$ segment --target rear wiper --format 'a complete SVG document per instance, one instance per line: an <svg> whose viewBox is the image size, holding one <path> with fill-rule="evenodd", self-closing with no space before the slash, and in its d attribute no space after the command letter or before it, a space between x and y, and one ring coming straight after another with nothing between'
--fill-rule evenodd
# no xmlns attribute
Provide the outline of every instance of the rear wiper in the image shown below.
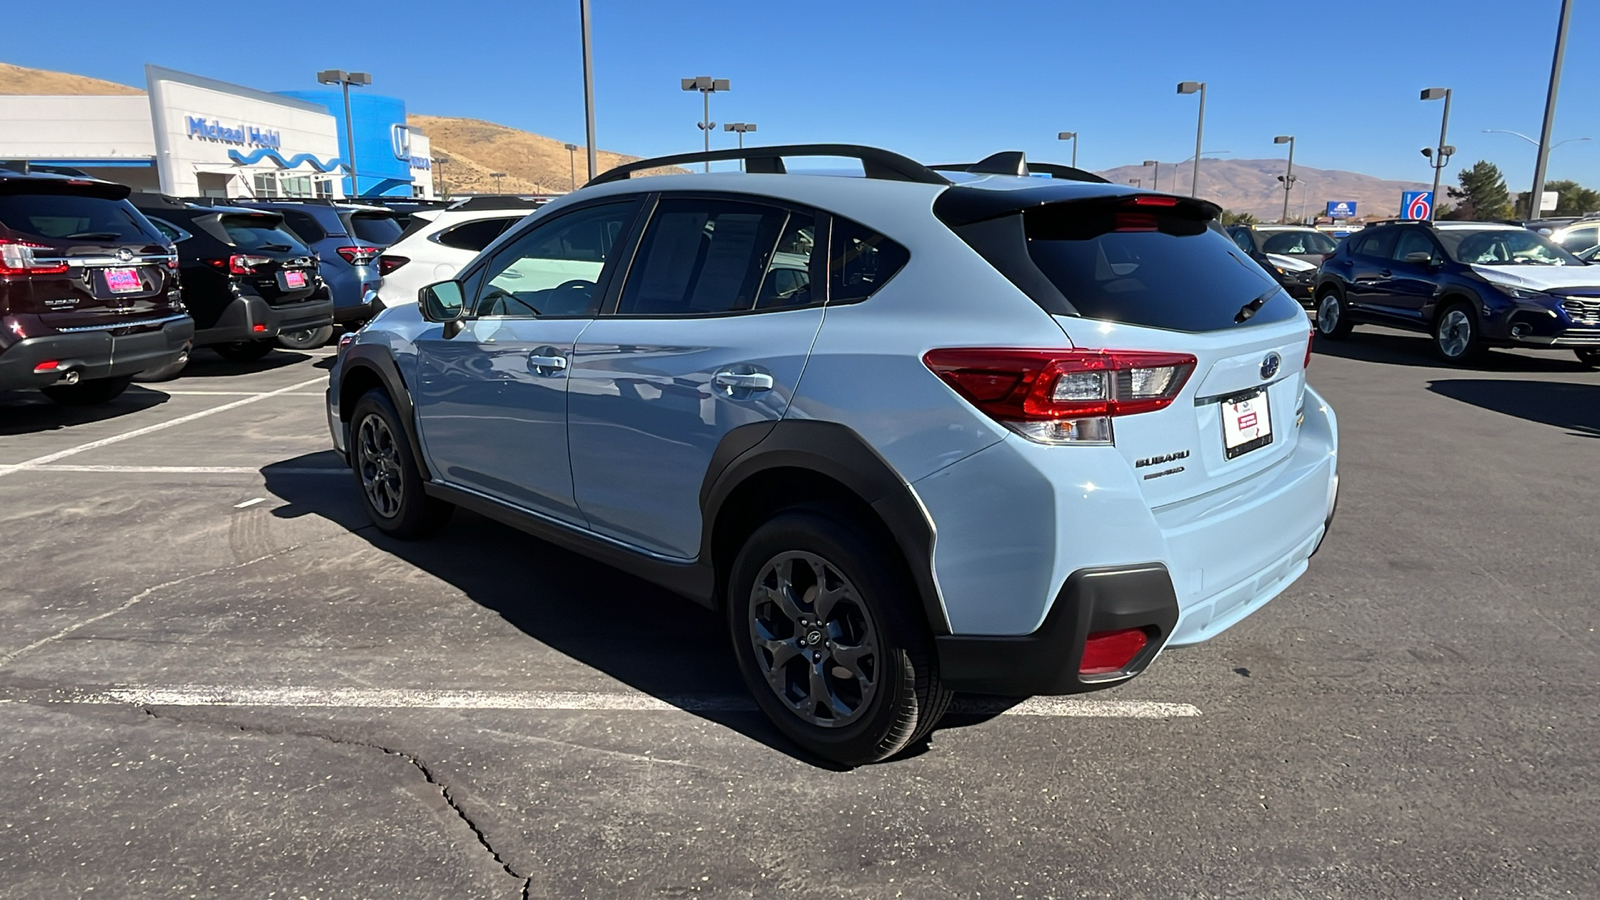
<svg viewBox="0 0 1600 900"><path fill-rule="evenodd" d="M1266 293L1244 305L1238 312L1234 318L1236 324L1245 322L1254 316L1265 303L1281 289L1275 287Z"/></svg>
<svg viewBox="0 0 1600 900"><path fill-rule="evenodd" d="M292 249L291 245L273 244L264 244L259 247L264 250L285 251Z"/></svg>

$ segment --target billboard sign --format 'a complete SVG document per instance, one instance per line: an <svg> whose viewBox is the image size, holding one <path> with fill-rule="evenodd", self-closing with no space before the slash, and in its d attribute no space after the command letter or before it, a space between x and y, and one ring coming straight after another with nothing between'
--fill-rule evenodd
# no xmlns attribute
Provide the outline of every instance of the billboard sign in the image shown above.
<svg viewBox="0 0 1600 900"><path fill-rule="evenodd" d="M1357 201L1328 201L1326 214L1329 218L1336 219L1354 218L1356 214Z"/></svg>

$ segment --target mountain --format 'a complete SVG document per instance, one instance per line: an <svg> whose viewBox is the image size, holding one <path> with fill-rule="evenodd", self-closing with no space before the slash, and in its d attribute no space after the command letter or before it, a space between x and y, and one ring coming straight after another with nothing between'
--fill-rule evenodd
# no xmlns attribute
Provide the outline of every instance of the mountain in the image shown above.
<svg viewBox="0 0 1600 900"><path fill-rule="evenodd" d="M11 95L125 95L144 94L142 90L108 81L66 73L22 67L0 63L0 94Z"/></svg>
<svg viewBox="0 0 1600 900"><path fill-rule="evenodd" d="M1297 180L1291 197L1290 218L1298 220L1303 205L1306 216L1325 212L1327 200L1356 200L1358 213L1366 219L1398 216L1402 191L1431 189L1428 183L1387 180L1351 171L1312 168L1296 165L1295 172ZM1277 178L1286 168L1284 159L1231 160L1202 159L1200 176L1201 196L1234 211L1247 212L1264 222L1276 222L1283 213L1283 190ZM1188 195L1192 179L1192 161L1181 163L1161 162L1157 189L1182 195ZM1151 187L1152 166L1127 165L1097 173L1115 182L1127 183L1140 178L1144 187Z"/></svg>

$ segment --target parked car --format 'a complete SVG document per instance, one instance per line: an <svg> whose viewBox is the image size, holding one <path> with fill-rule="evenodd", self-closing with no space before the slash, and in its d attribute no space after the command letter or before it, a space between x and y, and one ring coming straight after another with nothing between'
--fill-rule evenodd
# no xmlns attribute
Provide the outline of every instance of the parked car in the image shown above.
<svg viewBox="0 0 1600 900"><path fill-rule="evenodd" d="M1591 247L1576 254L1579 259L1590 265L1600 264L1600 245Z"/></svg>
<svg viewBox="0 0 1600 900"><path fill-rule="evenodd" d="M511 197L476 197L460 200L443 210L415 210L404 232L377 260L381 278L378 290L379 298L384 305L415 303L418 289L430 283L450 278L507 229L543 205L544 201L532 201Z"/></svg>
<svg viewBox="0 0 1600 900"><path fill-rule="evenodd" d="M1448 362L1468 362L1485 347L1569 348L1587 365L1600 366L1600 273L1549 239L1521 226L1499 223L1406 221L1371 225L1345 242L1321 267L1316 293L1318 331L1329 340L1344 339L1357 323L1383 324L1431 333L1436 352Z"/></svg>
<svg viewBox="0 0 1600 900"><path fill-rule="evenodd" d="M1584 217L1554 231L1550 236L1551 240L1574 254L1600 246L1600 217Z"/></svg>
<svg viewBox="0 0 1600 900"><path fill-rule="evenodd" d="M1316 281L1317 269L1324 259L1335 251L1338 242L1327 234L1308 226L1234 225L1226 228L1229 237L1246 253L1278 281L1288 293L1306 307L1312 307L1312 293Z"/></svg>
<svg viewBox="0 0 1600 900"><path fill-rule="evenodd" d="M119 396L140 370L177 364L186 359L195 324L184 309L178 285L175 250L127 200L128 187L99 180L44 173L26 174L0 169L0 390L37 388L54 401L70 405L102 403Z"/></svg>
<svg viewBox="0 0 1600 900"><path fill-rule="evenodd" d="M1337 427L1329 405L1305 384L1311 328L1303 310L1232 243L1206 226L1221 210L1209 202L1103 183L1031 178L1019 153L946 174L877 148L819 145L720 151L643 161L614 169L505 232L450 280L427 286L418 303L391 307L342 342L327 394L330 432L379 531L404 538L427 534L459 504L615 565L724 612L741 673L767 716L806 751L848 765L888 758L934 727L954 690L1016 696L1090 691L1130 680L1167 648L1208 640L1260 608L1304 573L1332 518L1337 486ZM867 177L784 174L783 157L857 157ZM741 157L750 171L628 179L637 170Z"/></svg>
<svg viewBox="0 0 1600 900"><path fill-rule="evenodd" d="M311 199L237 201L242 208L274 210L283 216L285 229L294 235L317 256L319 272L334 300L334 320L331 325L279 333L278 343L291 349L309 349L326 344L336 327L354 331L373 316L379 278L375 261L381 252L398 238L402 230L393 212L380 206Z"/></svg>
<svg viewBox="0 0 1600 900"><path fill-rule="evenodd" d="M224 206L203 206L153 194L134 194L131 201L176 247L180 261L184 303L195 320L194 347L207 346L234 362L258 360L273 350L279 334L328 327L333 323L334 304L310 250L282 227L283 216L274 211ZM140 377L155 381L175 376L182 368L181 364L148 371Z"/></svg>

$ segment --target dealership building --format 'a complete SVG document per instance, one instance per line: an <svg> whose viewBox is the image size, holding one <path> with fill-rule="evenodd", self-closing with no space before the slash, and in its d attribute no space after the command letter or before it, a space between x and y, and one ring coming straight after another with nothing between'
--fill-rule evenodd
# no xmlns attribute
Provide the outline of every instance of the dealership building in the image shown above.
<svg viewBox="0 0 1600 900"><path fill-rule="evenodd" d="M146 95L0 96L0 160L75 169L145 191L174 195L237 198L308 197L343 198L374 196L434 197L429 138L407 127L404 101L352 88L349 98L354 148L347 146L344 95L339 88L271 93L154 66L146 66ZM352 184L352 167L360 183Z"/></svg>

